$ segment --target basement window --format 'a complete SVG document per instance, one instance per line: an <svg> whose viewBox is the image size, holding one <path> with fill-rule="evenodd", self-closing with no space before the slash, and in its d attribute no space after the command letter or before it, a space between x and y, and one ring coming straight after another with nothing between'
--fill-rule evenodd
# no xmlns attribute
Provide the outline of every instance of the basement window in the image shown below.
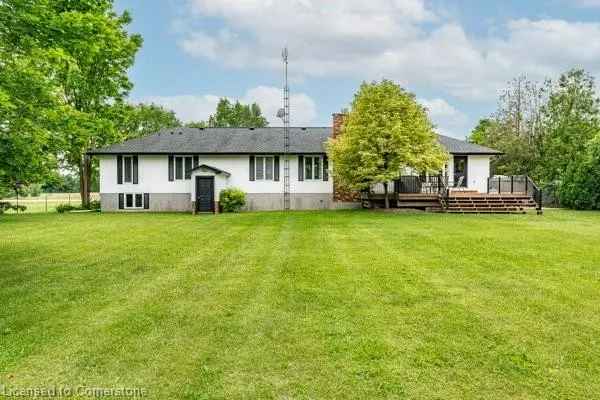
<svg viewBox="0 0 600 400"><path fill-rule="evenodd" d="M125 209L139 209L143 208L143 194L141 193L126 193L125 196Z"/></svg>

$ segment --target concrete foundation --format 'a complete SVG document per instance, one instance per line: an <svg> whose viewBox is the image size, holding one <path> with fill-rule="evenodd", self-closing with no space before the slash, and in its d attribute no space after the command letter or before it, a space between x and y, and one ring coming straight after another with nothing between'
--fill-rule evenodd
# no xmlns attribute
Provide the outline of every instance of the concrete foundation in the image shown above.
<svg viewBox="0 0 600 400"><path fill-rule="evenodd" d="M333 196L329 193L305 193L301 194L291 194L290 198L292 210L348 209L360 208L361 203L333 201ZM185 193L150 193L150 206L149 210L144 210L136 209L136 211L175 212L193 212L194 208L194 202L190 200L190 195ZM270 211L283 210L284 206L283 199L283 194L279 193L265 194L248 193L246 196L246 205L243 210L250 211ZM100 198L102 211L131 211L129 210L118 210L118 193L101 193Z"/></svg>
<svg viewBox="0 0 600 400"><path fill-rule="evenodd" d="M190 198L190 194L182 193L151 193L149 197L150 201L150 206L148 210L139 209L131 210L126 209L122 210L118 210L118 193L100 193L101 210L110 212L115 211L144 211L167 212L192 212L193 208Z"/></svg>
<svg viewBox="0 0 600 400"><path fill-rule="evenodd" d="M290 205L292 210L309 210L328 209L332 208L333 202L332 195L325 193L306 193L302 194L290 194ZM263 194L254 194L250 193L246 195L246 205L244 209L250 211L283 210L284 206L283 193Z"/></svg>

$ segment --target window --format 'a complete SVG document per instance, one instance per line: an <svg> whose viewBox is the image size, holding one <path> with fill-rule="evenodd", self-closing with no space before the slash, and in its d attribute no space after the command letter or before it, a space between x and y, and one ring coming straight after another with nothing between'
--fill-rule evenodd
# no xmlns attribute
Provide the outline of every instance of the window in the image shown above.
<svg viewBox="0 0 600 400"><path fill-rule="evenodd" d="M187 157L179 156L177 157L171 157L175 159L174 160L175 168L174 179L181 180L185 179L187 180L191 179L192 172L193 166L193 157ZM169 178L171 181L173 176L172 173L172 161L169 161Z"/></svg>
<svg viewBox="0 0 600 400"><path fill-rule="evenodd" d="M178 181L179 180L183 179L183 157L176 157L175 162L176 166L175 170L176 172L175 177Z"/></svg>
<svg viewBox="0 0 600 400"><path fill-rule="evenodd" d="M144 201L143 194L141 193L126 193L125 196L125 208L128 209L134 209L138 208L140 209L144 207Z"/></svg>
<svg viewBox="0 0 600 400"><path fill-rule="evenodd" d="M273 180L273 157L265 157L265 180Z"/></svg>
<svg viewBox="0 0 600 400"><path fill-rule="evenodd" d="M259 180L264 180L264 157L256 157L256 179Z"/></svg>
<svg viewBox="0 0 600 400"><path fill-rule="evenodd" d="M320 156L304 156L304 180L321 180L321 165L322 165Z"/></svg>
<svg viewBox="0 0 600 400"><path fill-rule="evenodd" d="M275 172L275 164L273 156L259 156L255 158L255 176L256 180L274 180Z"/></svg>
<svg viewBox="0 0 600 400"><path fill-rule="evenodd" d="M124 160L124 182L132 182L132 178L133 174L132 169L133 171L133 162L132 157L128 156L127 156L123 158Z"/></svg>

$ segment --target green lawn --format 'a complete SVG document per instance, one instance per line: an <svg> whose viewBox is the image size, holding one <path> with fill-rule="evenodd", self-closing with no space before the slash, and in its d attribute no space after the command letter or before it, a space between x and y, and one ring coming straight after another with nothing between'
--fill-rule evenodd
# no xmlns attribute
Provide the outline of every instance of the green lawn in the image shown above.
<svg viewBox="0 0 600 400"><path fill-rule="evenodd" d="M600 392L600 213L549 211L543 216L473 216L430 214L343 212L251 213L234 215L138 214L73 214L3 215L0 219L0 384L8 388L49 387L144 387L147 398L227 399L232 398L319 399L409 398L414 399L530 399L595 398Z"/></svg>

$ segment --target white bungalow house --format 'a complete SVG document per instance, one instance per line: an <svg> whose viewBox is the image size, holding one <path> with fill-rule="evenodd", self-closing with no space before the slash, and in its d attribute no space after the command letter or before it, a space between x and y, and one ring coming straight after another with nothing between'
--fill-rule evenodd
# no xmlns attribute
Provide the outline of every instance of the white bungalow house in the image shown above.
<svg viewBox="0 0 600 400"><path fill-rule="evenodd" d="M103 211L131 210L148 211L213 211L218 208L219 193L223 188L236 187L247 193L247 210L279 210L284 208L283 128L176 128L163 130L151 135L102 148L94 149L88 153L99 159L101 207ZM343 115L334 114L333 127L290 127L290 146L288 154L290 164L290 209L327 209L360 205L335 190L325 149L325 143L329 137L338 134ZM439 144L451 154L444 172L451 187L458 183L473 192L487 193L490 170L490 158L501 153L495 150L449 137L438 135Z"/></svg>

